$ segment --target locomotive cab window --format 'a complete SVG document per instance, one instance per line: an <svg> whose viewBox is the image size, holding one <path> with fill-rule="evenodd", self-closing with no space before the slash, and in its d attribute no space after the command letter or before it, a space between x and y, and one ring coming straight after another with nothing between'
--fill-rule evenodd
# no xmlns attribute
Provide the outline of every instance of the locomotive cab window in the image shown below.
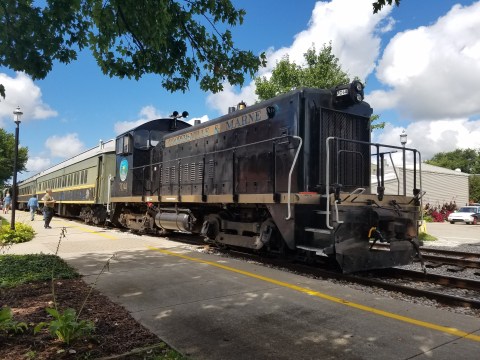
<svg viewBox="0 0 480 360"><path fill-rule="evenodd" d="M162 134L160 131L156 130L151 130L150 133L150 146L155 147L162 139Z"/></svg>
<svg viewBox="0 0 480 360"><path fill-rule="evenodd" d="M141 129L143 130L139 130L135 131L134 136L134 147L135 149L146 150L149 148L149 137L150 135L148 130L147 130Z"/></svg>
<svg viewBox="0 0 480 360"><path fill-rule="evenodd" d="M131 141L130 136L131 135L127 134L122 137L117 139L116 142L116 153L119 154L127 154L131 153Z"/></svg>

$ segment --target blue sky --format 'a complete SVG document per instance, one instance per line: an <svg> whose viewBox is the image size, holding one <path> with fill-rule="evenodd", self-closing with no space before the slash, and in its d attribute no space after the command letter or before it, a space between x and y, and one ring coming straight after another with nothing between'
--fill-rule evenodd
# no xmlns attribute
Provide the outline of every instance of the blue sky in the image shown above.
<svg viewBox="0 0 480 360"><path fill-rule="evenodd" d="M258 74L267 76L277 61L287 54L294 62L301 63L305 51L314 44L318 50L330 40L343 68L353 77L357 76L367 81L366 100L387 124L386 130L374 132L374 141L399 145L399 135L405 128L408 134L408 146L418 148L425 159L440 151L451 151L457 148L480 148L480 1L421 0L402 0L400 7L386 7L378 14L372 15L371 0L292 1L266 0L254 2L236 0L235 4L244 8L247 12L243 26L232 29L237 47L258 52L267 51L269 65ZM0 82L6 86L7 98L0 102L0 126L10 132L14 132L13 111L19 105L24 113L20 130L20 144L29 148L28 172L19 175L19 179L25 178L95 145L100 141L114 138L116 134L137 124L157 117L169 115L173 111L189 111L191 118L212 119L225 113L228 107L243 100L250 104L255 101L254 86L249 78L242 88L226 86L223 92L215 95L201 92L193 81L190 92L170 93L162 89L159 77L148 75L138 81L110 78L102 74L89 51L81 53L78 60L68 65L57 64L45 80L33 81L23 73L16 73L0 67Z"/></svg>

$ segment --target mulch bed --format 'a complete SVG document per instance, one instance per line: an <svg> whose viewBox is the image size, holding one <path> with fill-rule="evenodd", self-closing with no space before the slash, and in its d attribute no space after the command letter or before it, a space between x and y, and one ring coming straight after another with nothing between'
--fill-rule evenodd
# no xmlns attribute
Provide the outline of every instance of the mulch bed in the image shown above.
<svg viewBox="0 0 480 360"><path fill-rule="evenodd" d="M68 346L51 337L46 327L37 335L33 335L33 327L40 322L53 320L44 309L48 307L54 307L53 302L51 282L41 282L18 286L12 289L0 289L0 306L9 306L13 312L13 317L15 321L28 323L29 327L25 332L16 334L8 334L0 333L0 359L96 359L109 356L128 353L135 349L146 347L162 343L159 338L134 320L132 316L122 307L112 302L105 296L93 289L84 306L80 319L90 320L95 323L95 331L89 338L76 340ZM69 307L79 311L90 289L89 285L80 279L55 280L55 291L58 308L61 311ZM137 357L125 355L117 358L126 359L137 359Z"/></svg>

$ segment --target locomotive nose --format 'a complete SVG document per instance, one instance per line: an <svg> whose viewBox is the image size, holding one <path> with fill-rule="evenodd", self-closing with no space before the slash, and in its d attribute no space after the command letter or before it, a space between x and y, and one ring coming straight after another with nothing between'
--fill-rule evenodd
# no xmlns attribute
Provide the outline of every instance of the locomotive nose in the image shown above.
<svg viewBox="0 0 480 360"><path fill-rule="evenodd" d="M345 212L345 220L335 233L335 256L343 272L347 273L378 268L386 268L404 264L410 262L418 252L412 244L412 240L416 241L416 230L413 222L396 209L376 207L378 208L352 208ZM377 249L372 245L377 241L389 244L388 248Z"/></svg>

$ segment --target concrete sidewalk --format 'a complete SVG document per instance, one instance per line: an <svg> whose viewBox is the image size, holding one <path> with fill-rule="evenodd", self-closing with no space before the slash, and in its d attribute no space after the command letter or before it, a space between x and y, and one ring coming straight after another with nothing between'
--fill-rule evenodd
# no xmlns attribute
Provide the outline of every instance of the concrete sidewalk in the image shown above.
<svg viewBox="0 0 480 360"><path fill-rule="evenodd" d="M375 291L369 293L329 281L318 280L242 261L198 252L195 247L163 238L135 235L112 229L105 230L55 218L50 229L44 229L41 220L30 222L39 234L32 242L11 246L10 253L55 253L61 229L65 226L67 234L60 244L59 255L78 270L87 282L93 283L108 258L115 252L116 256L108 271L98 279L97 288L111 299L122 305L141 323L182 353L196 359L429 359L477 359L480 352L480 321L476 318L384 297ZM29 214L18 212L18 221Z"/></svg>

